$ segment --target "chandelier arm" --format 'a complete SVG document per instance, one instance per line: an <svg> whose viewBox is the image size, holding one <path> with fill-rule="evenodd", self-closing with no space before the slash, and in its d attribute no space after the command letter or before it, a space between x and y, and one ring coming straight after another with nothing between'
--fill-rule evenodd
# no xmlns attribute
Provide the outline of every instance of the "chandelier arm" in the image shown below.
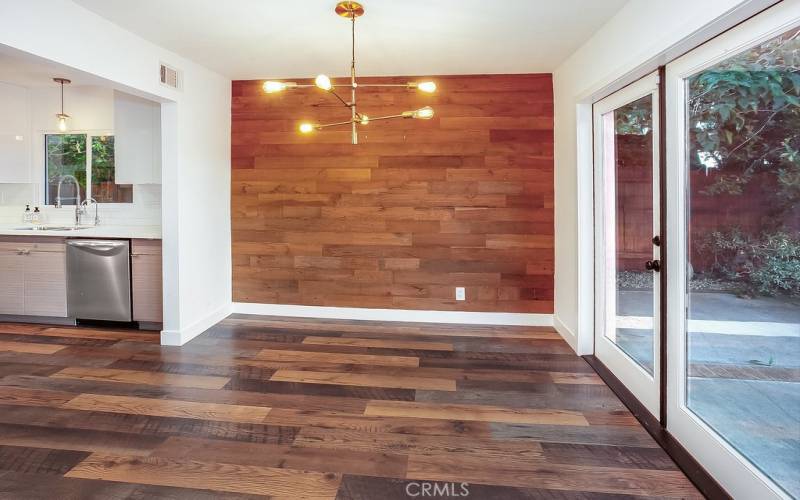
<svg viewBox="0 0 800 500"><path fill-rule="evenodd" d="M370 84L368 83L362 84L361 83L357 85L360 87L386 87L405 88L409 88L409 84Z"/></svg>
<svg viewBox="0 0 800 500"><path fill-rule="evenodd" d="M331 127L346 125L350 125L355 122L352 120L346 120L348 121L337 122L333 123L316 125L315 128L318 130Z"/></svg>
<svg viewBox="0 0 800 500"><path fill-rule="evenodd" d="M328 91L335 96L344 106L349 108L351 107L351 103L349 103L346 101L334 91L332 90Z"/></svg>
<svg viewBox="0 0 800 500"><path fill-rule="evenodd" d="M409 117L402 114L397 114L395 115L390 115L378 117L371 117L369 118L369 122L384 120L399 118L407 118Z"/></svg>

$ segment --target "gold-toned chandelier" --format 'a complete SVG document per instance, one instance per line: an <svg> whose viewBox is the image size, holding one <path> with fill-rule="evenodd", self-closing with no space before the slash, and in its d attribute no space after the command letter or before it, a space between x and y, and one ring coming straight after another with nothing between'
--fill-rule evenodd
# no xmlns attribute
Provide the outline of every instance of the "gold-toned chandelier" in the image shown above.
<svg viewBox="0 0 800 500"><path fill-rule="evenodd" d="M262 89L269 94L286 90L311 87L316 87L331 94L339 100L343 106L350 109L351 118L346 121L325 124L301 123L298 128L301 133L307 134L327 128L347 125L351 127L352 144L358 144L358 125L364 126L374 121L402 118L407 119L431 119L434 115L434 111L429 105L416 110L406 111L399 114L375 117L370 117L365 114L358 112L356 105L356 90L360 87L402 87L416 90L427 93L433 93L437 89L434 81L412 82L405 84L360 84L356 82L355 55L355 24L356 18L364 14L364 8L360 3L353 1L341 1L336 6L335 11L340 17L351 19L352 45L351 71L350 82L345 84L334 84L328 76L321 74L316 77L314 84L299 84L295 82L265 81ZM342 98L335 89L349 86L351 95L349 102Z"/></svg>

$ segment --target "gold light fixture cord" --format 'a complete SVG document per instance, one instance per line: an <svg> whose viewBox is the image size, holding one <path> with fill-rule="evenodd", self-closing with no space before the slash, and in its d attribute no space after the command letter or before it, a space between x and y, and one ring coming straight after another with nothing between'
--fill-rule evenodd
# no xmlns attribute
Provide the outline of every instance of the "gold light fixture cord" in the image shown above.
<svg viewBox="0 0 800 500"><path fill-rule="evenodd" d="M354 12L351 12L351 28L352 48L351 71L351 116L352 122L351 126L352 136L352 144L358 144L358 140L356 120L357 116L356 103L356 80L355 57L355 25L356 17Z"/></svg>

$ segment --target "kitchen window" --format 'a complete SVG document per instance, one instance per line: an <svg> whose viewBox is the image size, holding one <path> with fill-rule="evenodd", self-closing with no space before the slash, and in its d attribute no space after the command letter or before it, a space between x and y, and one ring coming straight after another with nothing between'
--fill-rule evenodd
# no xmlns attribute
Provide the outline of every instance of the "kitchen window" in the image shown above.
<svg viewBox="0 0 800 500"><path fill-rule="evenodd" d="M65 133L63 134L45 134L46 199L48 205L55 205L58 194L59 179L67 175L75 177L80 188L80 200L92 198L99 203L133 203L133 186L129 184L115 184L115 162L114 135L106 135L83 133ZM62 204L75 205L78 199L73 182L62 183L61 200Z"/></svg>

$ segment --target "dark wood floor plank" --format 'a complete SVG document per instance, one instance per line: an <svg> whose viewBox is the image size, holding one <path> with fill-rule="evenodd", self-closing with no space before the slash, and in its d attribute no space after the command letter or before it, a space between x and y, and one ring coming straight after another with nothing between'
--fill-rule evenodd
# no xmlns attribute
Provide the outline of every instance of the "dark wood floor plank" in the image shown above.
<svg viewBox="0 0 800 500"><path fill-rule="evenodd" d="M440 351L454 351L453 343L441 342L434 342L403 340L377 339L324 337L308 336L303 339L302 344L308 344L330 346L342 346L367 347L393 349L427 350Z"/></svg>
<svg viewBox="0 0 800 500"><path fill-rule="evenodd" d="M330 384L293 379L282 380L271 377L269 381L233 378L224 388L234 391L244 391L271 394L286 394L324 396L340 398L354 398L367 399L413 401L415 397L415 390L406 388L384 388L377 385L370 387L363 387L341 384ZM281 373L280 369L274 373Z"/></svg>
<svg viewBox="0 0 800 500"><path fill-rule="evenodd" d="M27 424L45 427L112 432L122 431L144 436L168 437L181 435L247 442L274 444L285 444L293 442L299 429L291 426L274 424L253 424L171 417L162 417L76 410L27 406L0 406L0 422L14 424Z"/></svg>
<svg viewBox="0 0 800 500"><path fill-rule="evenodd" d="M264 496L207 490L115 482L20 473L8 471L0 471L0 498L18 500L38 500L47 499L70 500L264 500Z"/></svg>
<svg viewBox="0 0 800 500"><path fill-rule="evenodd" d="M274 408L266 418L265 422L276 425L295 425L303 427L316 427L326 429L352 430L364 433L383 432L418 435L419 436L458 436L485 437L490 435L490 424L483 422L421 418L392 417L356 415L345 413Z"/></svg>
<svg viewBox="0 0 800 500"><path fill-rule="evenodd" d="M271 445L180 437L168 439L153 451L151 456L159 457L262 466L321 472L343 472L382 477L405 477L407 460L405 455L377 450L306 447L296 442L292 445Z"/></svg>
<svg viewBox="0 0 800 500"><path fill-rule="evenodd" d="M283 369L277 371L272 375L271 380L276 381L294 382L349 386L418 389L441 391L456 391L456 384L454 380L423 377L415 377L398 375L384 376L372 374L367 375L347 373L338 374L329 372L291 370Z"/></svg>
<svg viewBox="0 0 800 500"><path fill-rule="evenodd" d="M676 465L659 448L626 446L616 446L592 444L558 443L545 442L541 443L543 455L548 462L552 463L578 465L588 465L600 467L631 468L663 470L677 470Z"/></svg>
<svg viewBox="0 0 800 500"><path fill-rule="evenodd" d="M433 500L448 500L454 498L473 498L483 500L634 500L655 499L655 497L634 495L606 494L593 492L538 489L456 482L439 482L438 489L434 490L434 483L428 483L425 498ZM423 481L378 478L352 475L344 475L336 500L373 500L377 498L384 500L407 500L411 498L422 498ZM442 494L434 494L438 491Z"/></svg>
<svg viewBox="0 0 800 500"><path fill-rule="evenodd" d="M326 352L297 351L268 349L263 349L256 355L256 359L272 361L282 361L286 362L297 361L351 364L362 364L384 366L393 366L414 367L419 366L419 359L414 357L402 356L388 356Z"/></svg>
<svg viewBox="0 0 800 500"><path fill-rule="evenodd" d="M464 455L488 459L526 461L533 463L543 463L545 459L539 443L520 441L503 441L483 438L440 436L421 436L392 433L366 433L316 428L303 428L297 436L294 443L299 446L337 450L356 450L365 452L374 451L385 453L403 453L409 455L437 455L448 461L455 462Z"/></svg>
<svg viewBox="0 0 800 500"><path fill-rule="evenodd" d="M505 423L489 423L491 435L498 439L525 439L544 442L557 442L583 444L598 444L641 447L658 448L657 444L643 428L632 426L605 426L601 425L583 426L511 424Z"/></svg>
<svg viewBox="0 0 800 500"><path fill-rule="evenodd" d="M494 462L484 459L463 458L456 462L443 461L440 456L413 455L409 457L408 479L443 481L464 481L472 483L493 484L516 487L586 491L591 492L661 496L683 498L703 498L683 474L676 470L672 471L546 464L534 468L528 463L524 463L520 466L512 462Z"/></svg>
<svg viewBox="0 0 800 500"><path fill-rule="evenodd" d="M46 475L55 475L59 476L64 474L90 455L90 453L80 451L53 449L48 449L29 447L0 445L0 470L5 471Z"/></svg>
<svg viewBox="0 0 800 500"><path fill-rule="evenodd" d="M146 456L150 454L166 438L143 435L134 433L116 431L100 431L92 429L76 429L19 424L0 424L0 445L6 445L91 452Z"/></svg>

